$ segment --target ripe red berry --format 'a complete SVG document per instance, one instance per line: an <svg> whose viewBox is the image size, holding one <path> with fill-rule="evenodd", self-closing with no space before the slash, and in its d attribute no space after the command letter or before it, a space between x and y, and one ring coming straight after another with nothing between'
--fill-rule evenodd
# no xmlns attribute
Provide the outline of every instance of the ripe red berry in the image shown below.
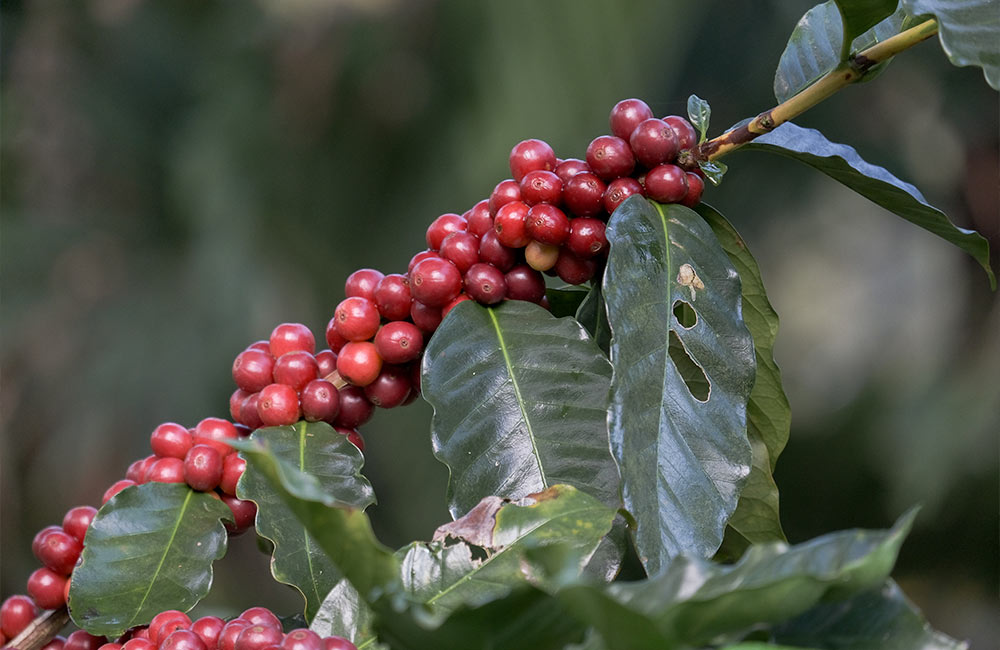
<svg viewBox="0 0 1000 650"><path fill-rule="evenodd" d="M280 644L283 635L280 629L265 625L254 624L244 629L237 638L235 645L235 650L263 650L266 646L274 644Z"/></svg>
<svg viewBox="0 0 1000 650"><path fill-rule="evenodd" d="M127 470L125 478L133 481L137 484L142 484L146 482L145 479L150 465L157 460L158 456L152 454L144 458L133 462Z"/></svg>
<svg viewBox="0 0 1000 650"><path fill-rule="evenodd" d="M280 619L266 607L257 606L246 609L238 617L249 622L253 625L261 625L281 630L282 626Z"/></svg>
<svg viewBox="0 0 1000 650"><path fill-rule="evenodd" d="M102 505L106 503L120 492L129 487L136 485L136 482L128 479L120 480L112 484L104 493L102 497Z"/></svg>
<svg viewBox="0 0 1000 650"><path fill-rule="evenodd" d="M688 191L687 176L683 169L673 164L664 164L656 167L647 172L645 181L646 189L646 195L653 200L663 203L675 203L683 200Z"/></svg>
<svg viewBox="0 0 1000 650"><path fill-rule="evenodd" d="M462 231L467 230L467 222L459 215L452 213L447 213L440 216L431 223L426 232L426 242L429 249L433 251L438 251L445 237L453 232Z"/></svg>
<svg viewBox="0 0 1000 650"><path fill-rule="evenodd" d="M538 204L530 208L526 220L526 232L531 239L545 244L560 245L565 241L569 234L569 220L563 211L553 205L545 204Z"/></svg>
<svg viewBox="0 0 1000 650"><path fill-rule="evenodd" d="M299 420L300 414L299 398L294 388L284 384L274 383L264 388L259 394L257 406L257 411L261 421L266 426L284 426L293 424Z"/></svg>
<svg viewBox="0 0 1000 650"><path fill-rule="evenodd" d="M467 232L456 232L447 236L441 246L440 253L441 257L453 263L460 273L464 273L468 268L479 261L479 237Z"/></svg>
<svg viewBox="0 0 1000 650"><path fill-rule="evenodd" d="M155 615L149 623L149 640L158 645L162 643L169 634L178 629L188 629L191 624L191 618L185 613L178 610L166 610ZM177 624L170 627L165 627L167 623L175 622Z"/></svg>
<svg viewBox="0 0 1000 650"><path fill-rule="evenodd" d="M493 190L488 201L488 205L491 217L495 217L500 208L509 203L522 200L518 181L510 179L506 179L497 184Z"/></svg>
<svg viewBox="0 0 1000 650"><path fill-rule="evenodd" d="M82 543L73 536L61 529L49 531L41 541L35 556L47 567L60 575L70 575L83 549Z"/></svg>
<svg viewBox="0 0 1000 650"><path fill-rule="evenodd" d="M240 413L243 402L253 393L249 393L241 389L236 389L231 395L229 399L229 408L230 418L235 421L240 421L241 418ZM129 477L127 473L125 477Z"/></svg>
<svg viewBox="0 0 1000 650"><path fill-rule="evenodd" d="M379 330L374 339L374 343L377 353L386 363L395 364L401 364L417 359L423 348L423 336L419 328L414 324L404 321L393 321L385 325Z"/></svg>
<svg viewBox="0 0 1000 650"><path fill-rule="evenodd" d="M396 407L402 404L409 395L411 388L408 368L395 365L385 365L375 380L363 388L365 395L373 405L387 409Z"/></svg>
<svg viewBox="0 0 1000 650"><path fill-rule="evenodd" d="M663 118L663 121L670 125L677 137L679 151L690 149L698 144L698 133L687 119L676 115L671 115Z"/></svg>
<svg viewBox="0 0 1000 650"><path fill-rule="evenodd" d="M346 638L334 635L324 639L324 650L358 650L355 644Z"/></svg>
<svg viewBox="0 0 1000 650"><path fill-rule="evenodd" d="M340 426L335 426L335 430L339 433L347 437L349 441L355 445L359 450L364 451L364 441L357 429Z"/></svg>
<svg viewBox="0 0 1000 650"><path fill-rule="evenodd" d="M325 332L325 338L329 346L330 350L336 353L342 348L343 344L347 342L344 338L337 333L335 328L336 322L336 317L334 316L328 322Z"/></svg>
<svg viewBox="0 0 1000 650"><path fill-rule="evenodd" d="M147 639L149 638L132 637L122 645L122 650L157 650L157 646Z"/></svg>
<svg viewBox="0 0 1000 650"><path fill-rule="evenodd" d="M239 354L233 362L232 375L235 382L239 388L250 393L256 392L271 382L275 359L270 353L257 349L248 349Z"/></svg>
<svg viewBox="0 0 1000 650"><path fill-rule="evenodd" d="M494 220L494 231L500 243L510 248L523 248L531 239L526 230L526 221L529 209L525 203L518 201L504 205L497 213Z"/></svg>
<svg viewBox="0 0 1000 650"><path fill-rule="evenodd" d="M220 633L218 641L218 650L234 650L236 640L241 632L253 624L241 618L237 618L227 622Z"/></svg>
<svg viewBox="0 0 1000 650"><path fill-rule="evenodd" d="M439 259L440 257L437 251L425 250L419 252L412 257L408 264L408 268L407 275L411 274L416 265L422 261L430 258Z"/></svg>
<svg viewBox="0 0 1000 650"><path fill-rule="evenodd" d="M335 310L335 329L346 341L362 341L370 339L374 334L380 322L380 315L374 302L366 298L360 297L350 297L340 302Z"/></svg>
<svg viewBox="0 0 1000 650"><path fill-rule="evenodd" d="M440 324L443 318L440 307L433 307L416 300L411 304L410 316L413 322L422 332L433 333Z"/></svg>
<svg viewBox="0 0 1000 650"><path fill-rule="evenodd" d="M545 296L545 283L541 273L526 265L518 265L505 274L505 279L507 287L507 299L522 300L537 303Z"/></svg>
<svg viewBox="0 0 1000 650"><path fill-rule="evenodd" d="M517 253L516 249L507 247L502 244L497 236L496 232L492 230L484 234L480 241L479 254L481 262L491 264L502 271L506 271L513 267L517 260Z"/></svg>
<svg viewBox="0 0 1000 650"><path fill-rule="evenodd" d="M338 356L337 367L339 374L345 380L356 386L366 386L376 378L382 366L382 359L378 354L374 344L367 341L361 342L351 342L345 345Z"/></svg>
<svg viewBox="0 0 1000 650"><path fill-rule="evenodd" d="M361 388L353 386L346 386L340 390L340 410L335 423L336 427L356 428L370 420L373 413L374 407L366 398Z"/></svg>
<svg viewBox="0 0 1000 650"><path fill-rule="evenodd" d="M189 629L179 629L166 636L159 646L159 650L208 650L205 644L200 637Z"/></svg>
<svg viewBox="0 0 1000 650"><path fill-rule="evenodd" d="M263 423L259 416L258 407L260 397L260 393L255 393L246 398L240 409L240 423L246 426L252 430L258 429L262 427Z"/></svg>
<svg viewBox="0 0 1000 650"><path fill-rule="evenodd" d="M384 277L382 273L376 270L367 268L358 270L350 274L345 282L345 296L350 297L363 297L369 300L374 300L374 292L376 287L379 282Z"/></svg>
<svg viewBox="0 0 1000 650"><path fill-rule="evenodd" d="M32 599L24 595L15 595L6 599L0 607L0 629L7 638L12 639L19 635L38 614L37 607Z"/></svg>
<svg viewBox="0 0 1000 650"><path fill-rule="evenodd" d="M564 189L563 200L566 207L574 214L581 216L595 216L601 213L603 209L603 198L607 187L603 181L594 174L589 172L583 172L576 175L567 182Z"/></svg>
<svg viewBox="0 0 1000 650"><path fill-rule="evenodd" d="M68 636L64 645L64 650L98 650L101 646L107 642L107 638L103 636L95 636L90 634L83 630L76 630Z"/></svg>
<svg viewBox="0 0 1000 650"><path fill-rule="evenodd" d="M645 120L638 125L628 138L631 147L637 160L643 165L650 168L662 163L673 161L678 152L678 139L672 127L662 120L653 118Z"/></svg>
<svg viewBox="0 0 1000 650"><path fill-rule="evenodd" d="M270 352L276 358L288 352L299 350L303 350L312 354L315 350L315 340L311 331L304 325L297 323L284 323L279 325L273 330L269 340Z"/></svg>
<svg viewBox="0 0 1000 650"><path fill-rule="evenodd" d="M448 260L429 258L416 265L410 275L411 292L415 300L430 306L442 306L450 301L460 293L462 284L462 277L457 267Z"/></svg>
<svg viewBox="0 0 1000 650"><path fill-rule="evenodd" d="M523 202L530 206L541 203L560 204L564 182L552 171L536 170L526 174L519 185Z"/></svg>
<svg viewBox="0 0 1000 650"><path fill-rule="evenodd" d="M545 244L538 241L532 241L526 246L524 251L526 263L534 269L542 272L547 271L554 266L559 254L560 248L558 245Z"/></svg>
<svg viewBox="0 0 1000 650"><path fill-rule="evenodd" d="M610 113L609 122L611 131L614 136L627 140L638 124L653 117L652 111L644 101L632 98L619 101L612 109Z"/></svg>
<svg viewBox="0 0 1000 650"><path fill-rule="evenodd" d="M195 426L193 437L193 444L207 444L213 447L223 456L233 453L234 449L226 441L238 438L239 434L234 425L230 422L220 418L209 417L202 420Z"/></svg>
<svg viewBox="0 0 1000 650"><path fill-rule="evenodd" d="M570 158L559 163L554 170L556 174L564 184L564 188L569 179L578 174L591 171L589 166L583 161L578 159Z"/></svg>
<svg viewBox="0 0 1000 650"><path fill-rule="evenodd" d="M507 295L507 286L504 274L501 270L490 264L481 263L471 266L464 279L465 292L478 302L488 305L499 303Z"/></svg>
<svg viewBox="0 0 1000 650"><path fill-rule="evenodd" d="M219 489L225 493L234 496L236 495L236 487L246 468L246 461L237 454L229 454L223 461L222 474L219 483Z"/></svg>
<svg viewBox="0 0 1000 650"><path fill-rule="evenodd" d="M58 531L63 529L59 526L51 525L42 529L36 533L33 539L31 549L36 558L37 558L46 535L53 531Z"/></svg>
<svg viewBox="0 0 1000 650"><path fill-rule="evenodd" d="M298 392L308 383L319 376L319 369L315 357L311 354L301 351L285 353L275 362L274 377L274 382L290 386Z"/></svg>
<svg viewBox="0 0 1000 650"><path fill-rule="evenodd" d="M570 226L570 234L566 244L567 248L579 257L585 259L596 256L607 248L606 229L604 222L593 218L580 217L572 220Z"/></svg>
<svg viewBox="0 0 1000 650"><path fill-rule="evenodd" d="M398 274L391 274L385 276L376 288L375 293L375 303L381 317L390 320L403 320L409 316L410 306L412 297L410 287L409 280L406 276Z"/></svg>
<svg viewBox="0 0 1000 650"><path fill-rule="evenodd" d="M301 628L290 631L286 634L281 644L282 650L324 650L324 645L321 637L317 634L307 629Z"/></svg>
<svg viewBox="0 0 1000 650"><path fill-rule="evenodd" d="M630 196L637 194L642 195L643 191L642 185L636 180L629 177L617 179L608 184L603 200L604 209L609 213L613 213L616 208Z"/></svg>
<svg viewBox="0 0 1000 650"><path fill-rule="evenodd" d="M466 218L469 232L477 237L481 237L486 232L492 230L493 220L489 207L489 201L485 199L476 203L467 213Z"/></svg>
<svg viewBox="0 0 1000 650"><path fill-rule="evenodd" d="M218 640L225 623L224 619L214 616L205 616L198 619L191 624L190 630L199 636L209 650L214 650L218 644Z"/></svg>
<svg viewBox="0 0 1000 650"><path fill-rule="evenodd" d="M521 142L514 146L509 157L509 161L511 172L515 181L520 182L525 175L532 171L539 170L551 171L556 167L557 161L554 152L550 146L542 140L530 139Z"/></svg>
<svg viewBox="0 0 1000 650"><path fill-rule="evenodd" d="M192 444L192 437L187 428L176 423L168 422L156 427L150 436L150 444L153 452L160 457L170 457L183 459Z"/></svg>
<svg viewBox="0 0 1000 650"><path fill-rule="evenodd" d="M442 308L442 318L447 317L447 316L455 306L462 302L472 300L465 292L461 293Z"/></svg>
<svg viewBox="0 0 1000 650"><path fill-rule="evenodd" d="M257 510L257 506L253 501L247 500L241 500L233 496L227 494L222 494L219 498L229 507L234 521L224 523L227 531L231 536L236 536L243 533L253 525Z"/></svg>
<svg viewBox="0 0 1000 650"><path fill-rule="evenodd" d="M687 194L680 202L687 207L693 208L700 202L704 187L704 182L698 174L690 172L686 172L686 177L688 188Z"/></svg>
<svg viewBox="0 0 1000 650"><path fill-rule="evenodd" d="M337 355L330 350L322 350L315 355L318 371L318 377L323 378L336 370L336 361Z"/></svg>
<svg viewBox="0 0 1000 650"><path fill-rule="evenodd" d="M167 483L180 483L185 482L184 473L184 461L178 458L169 457L158 459L150 465L146 477L146 482Z"/></svg>
<svg viewBox="0 0 1000 650"><path fill-rule="evenodd" d="M324 421L330 423L334 421L339 411L339 394L334 385L328 381L321 379L315 379L307 384L301 391L300 399L301 407L304 419L311 422Z"/></svg>
<svg viewBox="0 0 1000 650"><path fill-rule="evenodd" d="M613 136L599 136L592 141L587 149L586 158L588 164L596 175L604 181L609 181L630 175L634 168L635 160L629 144L621 138Z"/></svg>
<svg viewBox="0 0 1000 650"><path fill-rule="evenodd" d="M200 444L192 447L188 453L183 463L183 476L186 483L195 490L202 491L214 490L219 485L223 471L223 458L216 449L210 446Z"/></svg>
<svg viewBox="0 0 1000 650"><path fill-rule="evenodd" d="M27 591L32 600L43 609L56 609L65 604L64 588L67 578L43 566L35 571L29 576L27 583Z"/></svg>
<svg viewBox="0 0 1000 650"><path fill-rule="evenodd" d="M91 506L84 505L75 507L69 510L65 515L62 524L62 528L80 542L83 543L87 531L89 527L96 515L97 509Z"/></svg>
<svg viewBox="0 0 1000 650"><path fill-rule="evenodd" d="M564 248L561 252L554 268L560 279L569 284L578 285L590 280L594 275L596 271L596 264L593 260L587 259L581 259L568 250Z"/></svg>

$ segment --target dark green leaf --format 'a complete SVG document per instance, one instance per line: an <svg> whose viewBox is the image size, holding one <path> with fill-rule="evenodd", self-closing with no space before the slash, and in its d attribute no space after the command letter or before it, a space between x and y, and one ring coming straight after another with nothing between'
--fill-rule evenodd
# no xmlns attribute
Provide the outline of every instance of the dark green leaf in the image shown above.
<svg viewBox="0 0 1000 650"><path fill-rule="evenodd" d="M576 318L587 330L591 337L607 355L610 349L610 330L607 320L606 310L600 285L594 285L578 308Z"/></svg>
<svg viewBox="0 0 1000 650"><path fill-rule="evenodd" d="M729 168L726 164L719 161L706 161L698 162L699 167L709 181L715 186L720 185L723 177Z"/></svg>
<svg viewBox="0 0 1000 650"><path fill-rule="evenodd" d="M849 54L852 41L863 34L894 13L897 8L898 0L835 0L843 20L843 59Z"/></svg>
<svg viewBox="0 0 1000 650"><path fill-rule="evenodd" d="M996 280L989 262L989 245L986 239L974 231L956 227L950 222L945 214L930 205L915 187L897 178L884 169L864 161L852 147L831 142L816 130L803 128L791 123L784 123L771 132L755 139L740 149L771 152L790 157L815 168L886 209L956 245L970 254L981 264L988 276L992 288L996 289Z"/></svg>
<svg viewBox="0 0 1000 650"><path fill-rule="evenodd" d="M680 552L710 557L720 545L725 527L750 472L751 450L746 431L746 405L755 372L752 339L742 320L739 276L712 231L696 212L679 205L661 205L633 196L615 211L607 231L611 246L603 289L612 334L611 355L615 367L609 421L612 447L622 472L625 504L637 521L637 550L649 574L655 574ZM671 334L675 336L686 354L700 368L711 388L707 400L697 400L668 352ZM685 329L674 314L684 303L693 309L698 321Z"/></svg>
<svg viewBox="0 0 1000 650"><path fill-rule="evenodd" d="M257 471L256 466L249 466L239 483L237 493L240 498L254 501L258 506L256 532L274 544L271 572L277 581L293 586L304 596L306 618L312 620L326 596L342 577L323 551L309 535L302 524L272 487L268 479ZM361 510L375 501L371 484L359 473L364 460L360 451L327 423L309 423L302 421L293 426L260 429L252 435L252 440L267 439L270 450L279 458L316 478L323 490L339 502Z"/></svg>
<svg viewBox="0 0 1000 650"><path fill-rule="evenodd" d="M747 543L784 540L779 515L779 495L772 474L778 457L788 441L791 416L788 400L783 390L780 371L772 355L778 328L778 318L766 295L759 267L744 241L729 222L711 206L703 203L695 208L712 229L740 276L741 284L743 318L753 338L756 362L756 377L747 408L748 430L753 460L749 479L740 497L739 504L729 523Z"/></svg>
<svg viewBox="0 0 1000 650"><path fill-rule="evenodd" d="M92 634L116 637L131 627L147 623L158 613L168 609L189 610L208 593L212 580L212 562L225 555L227 534L221 520L232 516L227 506L207 493L196 492L185 484L149 483L124 489L103 506L89 528L81 565L74 570L70 598L70 609L74 622Z"/></svg>
<svg viewBox="0 0 1000 650"><path fill-rule="evenodd" d="M467 300L452 310L432 338L425 352L422 385L423 395L434 408L432 435L435 455L451 468L447 503L453 516L464 514L488 494L515 499L560 483L572 485L615 507L619 502L619 478L608 444L606 417L611 369L608 360L580 324L571 318L556 319L540 306L513 300L491 309Z"/></svg>
<svg viewBox="0 0 1000 650"><path fill-rule="evenodd" d="M776 645L764 642L746 642L723 646L718 650L815 650L815 649L799 646Z"/></svg>
<svg viewBox="0 0 1000 650"><path fill-rule="evenodd" d="M485 499L465 517L439 528L432 543L415 542L400 552L404 589L418 602L426 604L434 614L448 613L464 605L474 606L496 599L525 582L524 553L529 550L555 545L570 556L562 558L574 565L573 576L579 575L584 562L594 551L611 526L616 512L594 498L567 485L558 485L511 504L494 497ZM473 546L483 550L474 553Z"/></svg>
<svg viewBox="0 0 1000 650"><path fill-rule="evenodd" d="M580 305L588 294L588 290L578 287L569 287L565 288L547 288L546 293L549 303L549 310L552 315L558 318L575 315Z"/></svg>
<svg viewBox="0 0 1000 650"><path fill-rule="evenodd" d="M933 15L939 23L939 38L943 49L951 62L957 66L977 66L982 68L987 82L992 88L1000 90L1000 11L995 0L902 0L903 7L914 16Z"/></svg>
<svg viewBox="0 0 1000 650"><path fill-rule="evenodd" d="M264 438L255 440L240 440L231 442L247 460L248 466L268 480L276 494L282 499L344 577L348 579L366 602L372 603L380 594L398 592L398 565L391 552L376 539L367 516L363 511L347 506L325 491L319 480L276 456L270 449L270 442Z"/></svg>
<svg viewBox="0 0 1000 650"><path fill-rule="evenodd" d="M323 637L339 636L350 639L360 650L379 647L374 632L374 614L347 579L341 579L324 599L310 626L311 630Z"/></svg>
<svg viewBox="0 0 1000 650"><path fill-rule="evenodd" d="M711 112L708 102L693 94L688 97L687 108L689 118L693 126L699 131L700 135L699 142L704 142L709 127Z"/></svg>
<svg viewBox="0 0 1000 650"><path fill-rule="evenodd" d="M845 602L821 603L807 612L775 627L773 635L776 640L785 643L804 645L814 644L829 650L955 650L967 648L968 644L956 641L932 629L920 613L907 599L899 588L891 579L879 587L858 595Z"/></svg>

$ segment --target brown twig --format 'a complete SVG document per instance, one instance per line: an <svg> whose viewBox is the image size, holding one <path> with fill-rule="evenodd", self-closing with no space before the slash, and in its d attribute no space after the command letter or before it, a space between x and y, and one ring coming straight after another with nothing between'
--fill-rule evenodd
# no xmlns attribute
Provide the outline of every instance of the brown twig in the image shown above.
<svg viewBox="0 0 1000 650"><path fill-rule="evenodd" d="M22 632L3 647L20 650L39 650L56 636L69 620L68 609L64 606L58 609L45 611L31 622Z"/></svg>

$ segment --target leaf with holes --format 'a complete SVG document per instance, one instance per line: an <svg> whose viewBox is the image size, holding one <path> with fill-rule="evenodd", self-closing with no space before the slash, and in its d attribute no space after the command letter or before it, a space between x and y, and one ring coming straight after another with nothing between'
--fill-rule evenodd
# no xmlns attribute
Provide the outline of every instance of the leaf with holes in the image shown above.
<svg viewBox="0 0 1000 650"><path fill-rule="evenodd" d="M253 500L258 506L255 530L273 543L271 571L275 579L298 590L304 598L304 612L307 620L312 620L326 596L342 576L269 483L267 479L252 467L248 467L236 488L239 498ZM360 473L364 460L360 451L342 435L336 432L329 424L300 421L296 425L261 429L253 433L252 439L265 439L276 456L315 477L323 490L339 502L362 510L376 500L371 485Z"/></svg>
<svg viewBox="0 0 1000 650"><path fill-rule="evenodd" d="M748 434L752 451L752 464L749 478L729 523L745 542L737 547L729 546L730 552L741 554L747 543L784 540L779 514L779 493L772 474L778 457L788 441L791 417L790 407L782 386L781 373L772 355L778 328L778 317L767 297L758 265L746 244L730 223L718 211L703 202L695 209L710 226L740 276L743 318L753 338L756 362L756 376L748 405Z"/></svg>
<svg viewBox="0 0 1000 650"><path fill-rule="evenodd" d="M360 650L383 647L377 641L374 631L374 613L347 579L341 579L326 596L308 628L323 637L340 636L349 639Z"/></svg>
<svg viewBox="0 0 1000 650"><path fill-rule="evenodd" d="M131 627L148 623L157 613L168 609L189 610L208 593L212 580L212 562L225 554L228 536L221 520L231 518L232 513L224 503L208 494L194 491L184 483L148 483L127 488L108 501L100 510L88 530L81 564L74 570L70 593L70 610L75 623L92 634L116 637Z"/></svg>
<svg viewBox="0 0 1000 650"><path fill-rule="evenodd" d="M433 614L445 614L463 606L476 606L509 593L516 586L526 584L524 555L526 551L556 545L563 551L572 555L576 576L611 527L615 511L594 498L567 485L558 485L515 502L506 502L495 497L487 497L465 517L439 528L433 543L415 542L399 552L404 587L413 599L428 606Z"/></svg>
<svg viewBox="0 0 1000 650"><path fill-rule="evenodd" d="M488 494L515 499L560 483L572 485L615 507L619 504L619 476L609 448L606 419L611 370L609 362L581 325L572 318L557 319L540 306L513 300L491 309L466 300L450 312L429 342L423 360L422 395L434 408L432 439L435 456L448 465L451 473L448 490L448 507L454 517L466 513Z"/></svg>
<svg viewBox="0 0 1000 650"><path fill-rule="evenodd" d="M788 122L744 145L737 151L763 151L786 156L815 168L884 208L957 246L971 255L984 269L992 287L996 289L996 280L990 264L988 242L977 232L957 227L949 221L944 213L930 205L914 186L895 177L885 169L864 161L852 147L831 142L817 130L803 128Z"/></svg>
<svg viewBox="0 0 1000 650"><path fill-rule="evenodd" d="M943 50L953 64L957 66L981 66L986 81L992 88L1000 90L1000 11L995 0L901 0L902 6L913 16L934 16L939 24L939 38Z"/></svg>
<svg viewBox="0 0 1000 650"><path fill-rule="evenodd" d="M743 322L739 276L709 226L694 211L679 205L659 205L636 195L622 204L612 217L608 230L611 246L603 288L612 335L611 351L614 373L609 421L612 447L622 473L625 506L637 520L636 545L648 573L655 574L680 552L707 557L715 552L750 471L751 451L746 429L746 406L755 373L753 342ZM691 364L680 368L670 353L671 338ZM686 304L697 318L689 328L680 323ZM685 382L684 372L698 375L699 382Z"/></svg>

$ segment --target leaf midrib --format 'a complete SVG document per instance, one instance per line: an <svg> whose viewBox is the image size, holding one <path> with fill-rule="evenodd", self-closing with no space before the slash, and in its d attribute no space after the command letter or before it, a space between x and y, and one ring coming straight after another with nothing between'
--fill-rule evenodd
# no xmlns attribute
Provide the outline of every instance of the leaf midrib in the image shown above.
<svg viewBox="0 0 1000 650"><path fill-rule="evenodd" d="M193 489L189 489L186 494L183 503L180 508L171 533L157 567L150 580L147 589L135 610L132 619L129 623L134 623L141 613L150 594L160 574L167 557L171 549L178 530L187 510L194 491ZM132 627L131 624L125 627Z"/></svg>
<svg viewBox="0 0 1000 650"><path fill-rule="evenodd" d="M323 596L318 592L317 583L317 578L315 574L313 559L312 541L305 527L301 527L304 540L305 553L310 577L310 583L316 598L317 606L323 602ZM299 470L305 472L305 465L306 427L301 421L296 426L299 433ZM308 612L308 602L306 609Z"/></svg>

